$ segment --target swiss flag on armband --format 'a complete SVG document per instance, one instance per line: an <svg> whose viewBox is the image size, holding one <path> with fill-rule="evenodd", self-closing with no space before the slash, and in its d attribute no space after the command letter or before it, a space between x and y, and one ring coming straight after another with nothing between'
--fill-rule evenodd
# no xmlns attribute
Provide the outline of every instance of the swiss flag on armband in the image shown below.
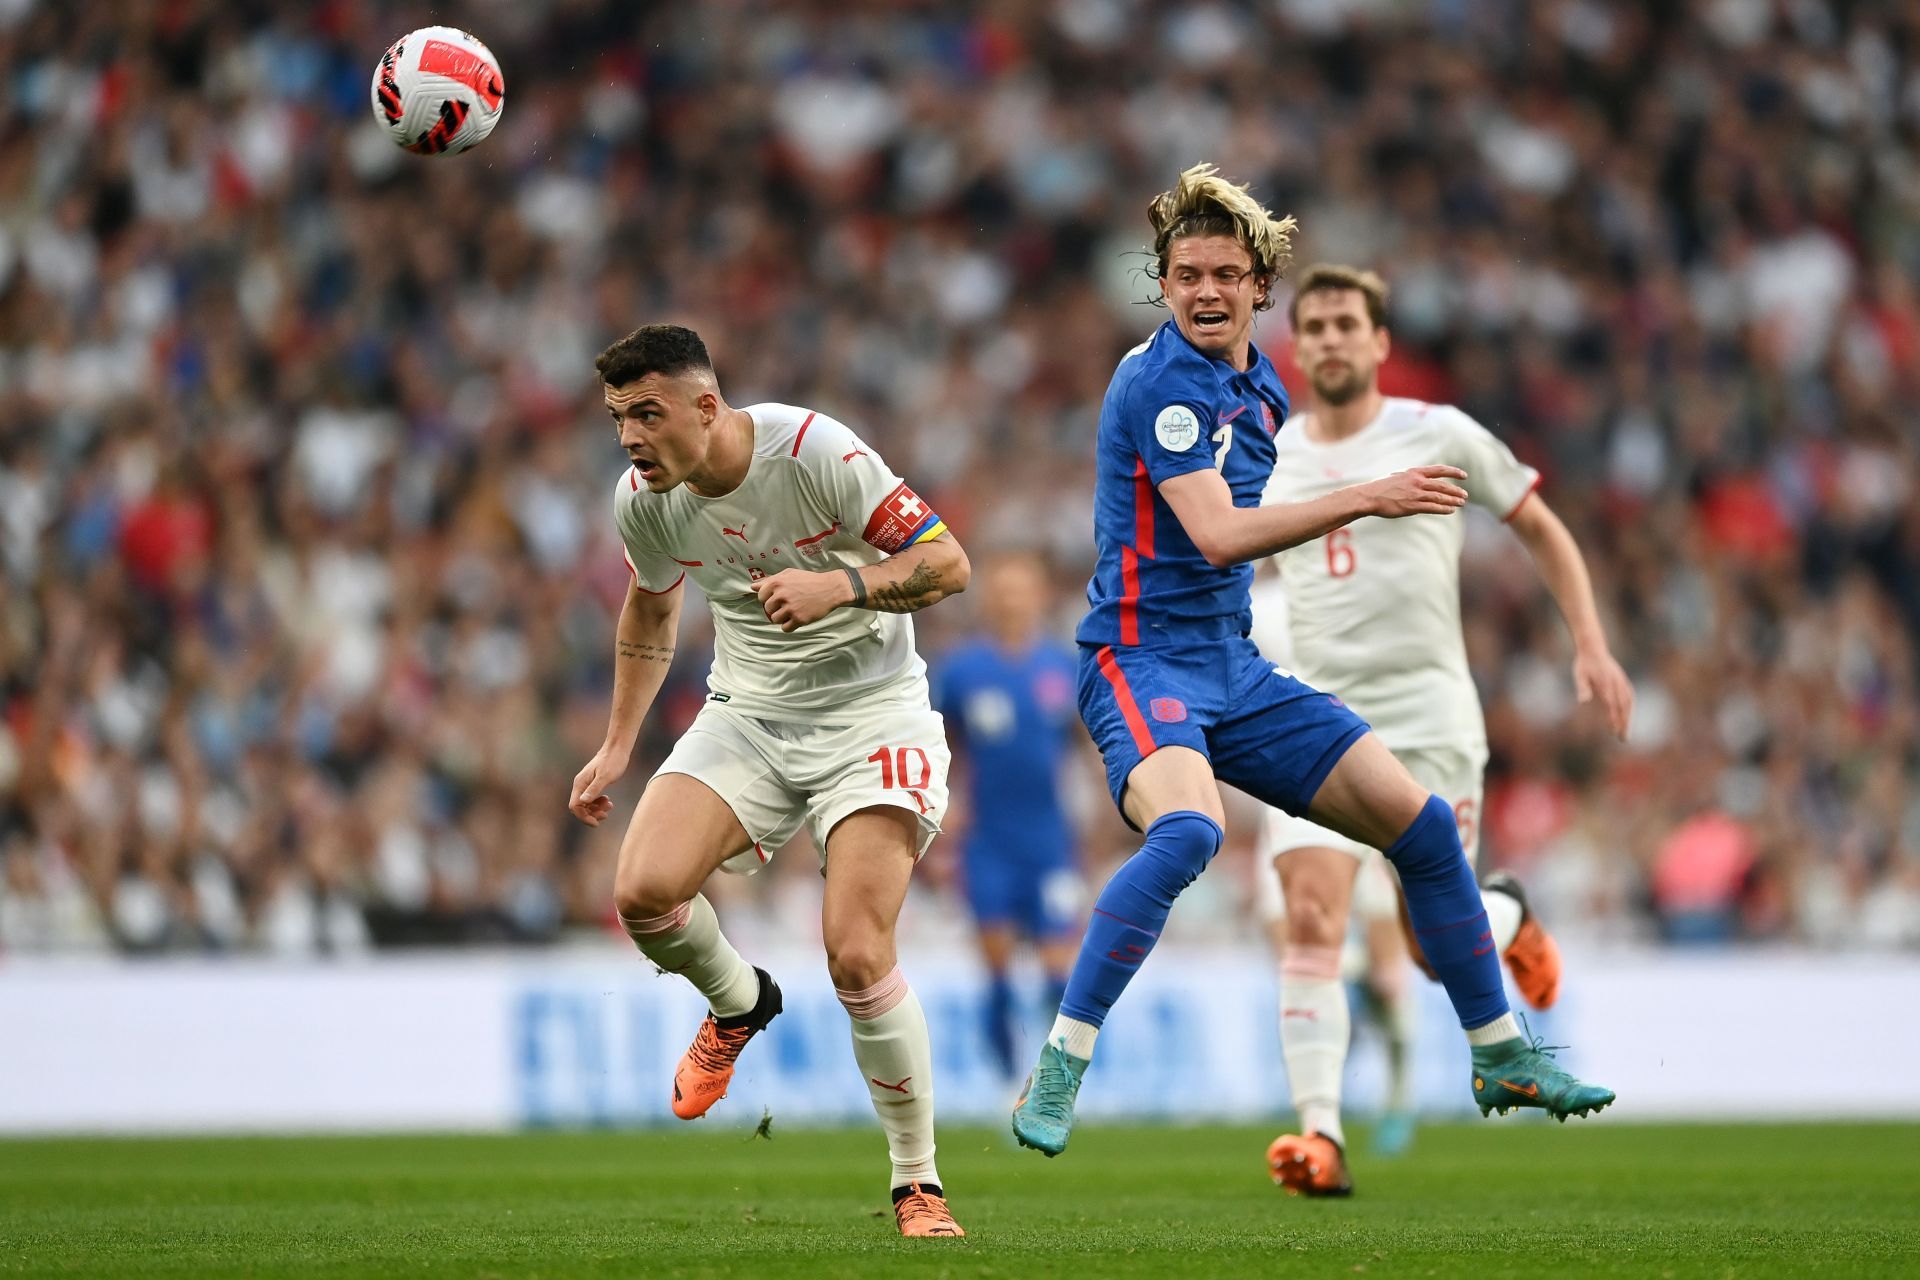
<svg viewBox="0 0 1920 1280"><path fill-rule="evenodd" d="M906 483L902 482L875 509L862 535L864 541L885 553L892 554L911 544L915 538L939 519L931 509Z"/></svg>

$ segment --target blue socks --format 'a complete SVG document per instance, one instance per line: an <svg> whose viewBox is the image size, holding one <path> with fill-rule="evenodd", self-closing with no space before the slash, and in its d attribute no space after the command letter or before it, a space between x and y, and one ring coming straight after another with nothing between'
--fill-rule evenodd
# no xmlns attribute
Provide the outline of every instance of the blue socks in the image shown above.
<svg viewBox="0 0 1920 1280"><path fill-rule="evenodd" d="M1222 845L1223 831L1213 819L1197 811L1174 811L1150 824L1144 845L1118 869L1099 895L1060 1007L1062 1016L1098 1027L1158 939L1175 898L1202 872ZM1460 855L1456 837L1454 851L1478 908L1478 890ZM1494 959L1495 991L1499 992L1498 958Z"/></svg>
<svg viewBox="0 0 1920 1280"><path fill-rule="evenodd" d="M985 1035L994 1061L1004 1076L1011 1077L1015 1072L1015 997L1012 983L1007 974L990 974L986 1004L983 1013Z"/></svg>
<svg viewBox="0 0 1920 1280"><path fill-rule="evenodd" d="M1175 899L1205 868L1221 846L1223 831L1210 817L1194 811L1175 811L1150 825L1144 846L1117 870L1100 894L1060 1006L1062 1016L1097 1028L1157 941ZM1460 846L1453 812L1445 802L1431 795L1416 820L1385 853L1398 871L1420 947L1446 989L1462 1026L1471 1029L1492 1023L1509 1012L1500 967L1477 882Z"/></svg>
<svg viewBox="0 0 1920 1280"><path fill-rule="evenodd" d="M1398 871L1414 930L1425 956L1445 988L1463 1028L1483 1027L1509 1012L1497 953L1478 886L1460 844L1453 810L1437 796L1430 796L1418 817L1385 853Z"/></svg>

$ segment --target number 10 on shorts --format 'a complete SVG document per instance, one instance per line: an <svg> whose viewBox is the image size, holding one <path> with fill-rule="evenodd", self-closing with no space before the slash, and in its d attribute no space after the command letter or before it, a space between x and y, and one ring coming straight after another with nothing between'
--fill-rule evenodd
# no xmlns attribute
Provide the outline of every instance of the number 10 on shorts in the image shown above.
<svg viewBox="0 0 1920 1280"><path fill-rule="evenodd" d="M926 752L917 746L905 746L896 748L881 747L865 759L880 766L882 789L922 790L928 787L931 777L931 764Z"/></svg>

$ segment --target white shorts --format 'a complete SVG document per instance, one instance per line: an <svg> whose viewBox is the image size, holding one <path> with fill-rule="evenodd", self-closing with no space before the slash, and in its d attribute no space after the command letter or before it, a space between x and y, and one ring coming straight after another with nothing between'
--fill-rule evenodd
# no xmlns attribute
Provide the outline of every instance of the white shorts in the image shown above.
<svg viewBox="0 0 1920 1280"><path fill-rule="evenodd" d="M1397 885L1384 856L1376 850L1308 820L1273 808L1266 808L1256 856L1256 909L1263 922L1284 918L1284 901L1274 860L1280 854L1299 848L1329 848L1348 853L1360 861L1353 897L1353 913L1368 920L1398 916ZM1394 753L1418 783L1432 791L1453 808L1461 841L1470 864L1477 864L1486 754L1484 748L1434 748L1412 748Z"/></svg>
<svg viewBox="0 0 1920 1280"><path fill-rule="evenodd" d="M937 834L947 806L949 757L942 716L930 708L907 706L864 715L856 724L840 725L771 721L743 714L708 701L655 774L683 774L701 781L727 802L754 844L726 861L721 869L742 874L757 871L807 823L824 864L828 834L842 819L859 810L882 805L904 808L918 817L921 829L914 856L923 855Z"/></svg>

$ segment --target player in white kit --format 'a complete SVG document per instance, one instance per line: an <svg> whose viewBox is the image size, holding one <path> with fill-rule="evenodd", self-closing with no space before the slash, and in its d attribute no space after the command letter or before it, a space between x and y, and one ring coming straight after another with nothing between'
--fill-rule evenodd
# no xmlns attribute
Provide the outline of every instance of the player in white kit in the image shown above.
<svg viewBox="0 0 1920 1280"><path fill-rule="evenodd" d="M1452 805L1469 860L1476 858L1487 747L1482 713L1467 663L1460 616L1459 571L1464 522L1362 520L1277 556L1295 675L1347 701L1423 785ZM1632 707L1632 685L1609 651L1580 549L1537 492L1540 477L1485 428L1456 408L1381 396L1376 374L1389 349L1385 284L1375 273L1320 265L1302 275L1292 303L1296 361L1313 387L1313 409L1290 419L1276 437L1278 457L1264 502L1296 503L1419 462L1443 462L1464 469L1469 501L1503 519L1525 543L1573 634L1575 688L1580 703L1599 701L1615 734L1624 737ZM1262 842L1260 895L1284 940L1280 983L1282 1046L1301 1133L1278 1137L1269 1150L1270 1170L1288 1190L1311 1195L1349 1194L1339 1088L1350 1036L1341 958L1351 904L1358 901L1374 919L1399 909L1396 891L1378 852L1278 810L1268 812ZM1561 972L1558 949L1530 913L1517 883L1504 873L1483 883L1491 937L1523 995L1538 1009L1553 1004ZM1394 996L1390 978L1375 991Z"/></svg>
<svg viewBox="0 0 1920 1280"><path fill-rule="evenodd" d="M806 409L773 403L731 408L721 396L704 343L689 328L650 324L609 347L597 360L607 406L632 465L615 484L615 513L632 578L618 626L613 708L604 745L575 778L570 809L593 826L612 810L605 790L624 773L641 726L670 664L685 578L702 588L715 622L709 700L645 789L620 848L614 891L620 919L641 952L663 972L684 974L711 1007L675 1074L672 1108L681 1119L698 1118L725 1094L741 1050L781 1009L780 988L732 947L700 889L714 871L753 872L806 824L824 861L822 928L829 972L852 1023L854 1054L888 1140L895 1219L904 1236L960 1236L935 1169L931 1049L924 1012L897 965L894 929L914 865L937 833L947 799L948 749L907 615L965 588L970 570L963 550L930 507L845 425Z"/></svg>
<svg viewBox="0 0 1920 1280"><path fill-rule="evenodd" d="M1338 959L1342 983L1359 987L1363 1011L1373 1019L1382 1037L1387 1059L1386 1103L1373 1132L1373 1150L1386 1156L1401 1153L1412 1141L1414 1122L1412 1106L1413 1050L1419 1006L1409 985L1411 968L1395 879L1385 857L1360 856L1351 894L1350 921ZM1262 821L1255 880L1255 911L1284 970L1288 953L1285 905L1273 858L1295 835L1333 835L1311 822L1295 825L1288 814L1268 808ZM1295 667L1288 601L1275 561L1269 561L1251 589L1253 625L1249 638L1276 665L1291 672ZM1471 858L1474 833L1469 823L1458 829ZM1335 836L1331 847L1348 848L1350 843Z"/></svg>

